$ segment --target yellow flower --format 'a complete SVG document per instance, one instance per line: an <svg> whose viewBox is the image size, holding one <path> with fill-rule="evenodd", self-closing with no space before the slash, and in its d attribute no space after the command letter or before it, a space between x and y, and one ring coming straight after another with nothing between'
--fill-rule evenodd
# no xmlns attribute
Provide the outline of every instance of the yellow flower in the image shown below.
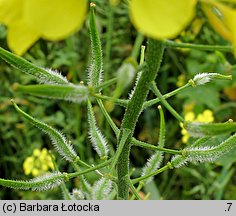
<svg viewBox="0 0 236 216"><path fill-rule="evenodd" d="M16 54L21 55L40 38L48 40L58 40L62 39L66 37L70 34L76 31L81 25L85 17L86 12L87 8L87 4L86 0L49 0L0 0L0 23L5 24L8 28L7 41L9 46Z"/></svg>
<svg viewBox="0 0 236 216"><path fill-rule="evenodd" d="M212 111L207 109L201 113L196 116L198 117L195 117L195 114L191 111L186 113L184 117L185 121L196 122L200 122L209 123L214 121L214 117ZM182 137L182 142L186 144L190 136L189 135L186 129L184 128L182 123L180 123Z"/></svg>
<svg viewBox="0 0 236 216"><path fill-rule="evenodd" d="M209 22L215 30L217 32L223 37L227 40L234 44L235 48L236 46L236 9L230 5L226 3L222 3L218 0L160 0L130 0L130 18L134 25L139 31L148 36L160 40L168 38L170 39L176 37L189 24L195 15L195 11L197 2L200 2L200 6L207 17ZM236 1L231 0L227 3L236 3ZM235 49L235 55L236 53L236 48Z"/></svg>
<svg viewBox="0 0 236 216"><path fill-rule="evenodd" d="M40 155L40 150L39 149L35 149L33 152L33 155L36 157Z"/></svg>
<svg viewBox="0 0 236 216"><path fill-rule="evenodd" d="M211 110L205 110L202 114L198 114L198 115L196 119L197 122L202 122L209 123L214 121L214 119L213 114Z"/></svg>
<svg viewBox="0 0 236 216"><path fill-rule="evenodd" d="M182 1L178 0L144 0L146 1L140 0L131 0L130 5L130 14L131 20L136 28L141 32L150 37L158 39L173 38L177 36L189 23L195 15L195 6L198 0L186 0Z"/></svg>
<svg viewBox="0 0 236 216"><path fill-rule="evenodd" d="M194 121L195 115L193 112L187 112L184 118L185 118L185 121Z"/></svg>
<svg viewBox="0 0 236 216"><path fill-rule="evenodd" d="M42 174L46 172L50 169L54 170L54 166L50 155L49 154L47 149L45 148L44 148L41 150L37 148L38 149L34 149L32 156L26 158L23 164L23 168L26 175L28 175L32 174L33 176L37 176Z"/></svg>

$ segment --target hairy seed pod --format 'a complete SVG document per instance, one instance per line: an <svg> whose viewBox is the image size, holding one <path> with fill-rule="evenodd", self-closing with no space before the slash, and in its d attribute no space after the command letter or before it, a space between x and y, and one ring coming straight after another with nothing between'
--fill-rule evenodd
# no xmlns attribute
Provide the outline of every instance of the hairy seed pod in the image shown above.
<svg viewBox="0 0 236 216"><path fill-rule="evenodd" d="M15 104L14 100L10 100L13 104L18 113L19 113L31 123L35 126L42 130L44 133L48 134L52 141L52 143L55 148L62 157L67 160L71 162L77 161L78 157L74 150L72 146L63 134L45 123L38 120L32 117L28 114L26 113L22 110Z"/></svg>
<svg viewBox="0 0 236 216"><path fill-rule="evenodd" d="M32 75L36 77L40 83L53 84L67 84L69 83L68 80L59 73L50 69L45 69L35 65L20 57L0 47L0 57L5 61L14 67L25 73Z"/></svg>
<svg viewBox="0 0 236 216"><path fill-rule="evenodd" d="M28 181L16 180L12 180L0 179L0 185L4 186L5 187L9 187L14 189L23 190L42 191L44 191L52 189L58 186L65 181L65 176L63 173L56 171L57 172L47 173L43 175L32 179Z"/></svg>

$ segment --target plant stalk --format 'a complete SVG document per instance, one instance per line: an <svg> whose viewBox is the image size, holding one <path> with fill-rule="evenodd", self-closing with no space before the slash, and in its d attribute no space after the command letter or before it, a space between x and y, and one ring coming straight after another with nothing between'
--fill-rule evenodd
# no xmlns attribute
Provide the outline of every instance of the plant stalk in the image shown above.
<svg viewBox="0 0 236 216"><path fill-rule="evenodd" d="M141 113L143 105L147 96L151 83L155 78L159 69L163 54L164 47L162 42L153 40L154 39L149 39L148 42L146 56L146 65L144 68L133 95L131 99L129 100L121 126L120 133L118 139L118 146L122 140L126 130L130 130L131 132L125 142L124 147L117 164L118 180L118 199L122 199L127 200L129 193L129 159L130 153L131 141L138 118Z"/></svg>

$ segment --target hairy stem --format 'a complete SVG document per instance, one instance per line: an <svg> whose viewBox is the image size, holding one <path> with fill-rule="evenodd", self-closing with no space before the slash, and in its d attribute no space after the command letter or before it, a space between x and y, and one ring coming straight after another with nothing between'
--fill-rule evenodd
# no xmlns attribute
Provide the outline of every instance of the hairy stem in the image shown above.
<svg viewBox="0 0 236 216"><path fill-rule="evenodd" d="M168 40L166 40L165 39L164 44L166 47L179 48L188 48L201 50L210 51L218 51L227 52L231 52L233 51L233 47L232 46L228 46L212 45L208 45L196 44L186 43L176 42Z"/></svg>
<svg viewBox="0 0 236 216"><path fill-rule="evenodd" d="M140 114L142 110L142 107L148 93L151 83L155 78L160 65L163 54L164 47L162 42L149 39L148 42L146 57L146 65L144 68L133 95L131 99L129 100L122 123L118 140L118 145L123 139L124 133L128 128L131 132L125 142L124 147L117 164L118 178L118 199L128 199L129 187L129 159L131 143L131 138L132 138L136 123Z"/></svg>

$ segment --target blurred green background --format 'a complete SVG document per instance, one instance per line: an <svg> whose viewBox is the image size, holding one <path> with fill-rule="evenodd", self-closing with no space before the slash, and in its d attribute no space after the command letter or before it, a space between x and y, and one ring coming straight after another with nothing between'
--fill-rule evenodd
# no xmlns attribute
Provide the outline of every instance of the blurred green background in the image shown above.
<svg viewBox="0 0 236 216"><path fill-rule="evenodd" d="M98 159L87 137L87 121L86 106L60 101L49 100L22 94L15 91L13 84L17 83L24 84L36 84L35 78L24 74L0 60L0 177L10 179L28 179L33 176L25 176L22 165L25 159L30 156L35 148L52 148L49 138L24 120L17 114L10 103L10 99L14 98L23 109L31 115L62 131L72 142L81 159L89 163L96 163ZM223 122L229 119L235 120L236 108L236 70L234 66L236 62L232 53L210 52L185 49L166 49L161 69L156 81L163 94L173 90L200 72L213 72L233 74L233 81L218 81L193 89L187 90L169 100L170 104L180 113L184 116L187 112L192 111L197 115L207 109L212 110L216 122ZM149 199L236 199L236 172L235 168L236 156L236 150L222 157L217 162L197 165L191 164L184 168L167 171L155 177L154 181L144 187L143 193L150 194ZM107 79L117 77L117 71L127 57L132 55L135 48L134 43L146 45L146 38L142 38L131 25L128 15L127 4L122 1L117 7L111 8L107 0L96 0L96 6L97 22L100 32L104 56L104 68ZM87 19L80 31L59 42L50 42L41 39L22 57L40 66L57 69L71 81L75 83L82 81L86 82L87 76L86 72L89 62L89 45L90 47L88 24ZM185 30L175 41L179 41L200 44L228 44L218 34L214 32L203 15L199 14L199 20L193 20L193 25ZM158 140L159 120L158 112L155 106L145 110L140 117L135 133L135 138L155 144ZM64 199L58 188L48 192L38 192L18 191L0 187L0 199ZM165 112L167 132L166 139L166 147L177 149L184 148L188 144L182 143L181 129L178 122L169 112ZM134 147L131 151L131 166L136 168L133 175L138 177L142 167L152 152ZM98 123L111 144L111 148L115 149L116 140L98 108L95 108ZM115 123L119 126L123 117L124 111L123 107L115 106L110 113ZM0 46L8 49L6 40L7 28L0 24ZM57 162L60 171L69 171L73 169L58 157ZM122 92L121 98L126 99L132 88L133 83ZM112 92L116 88L115 84L104 91L108 96L113 96ZM66 184L70 190L78 185L77 179ZM217 137L212 144L218 144L225 137ZM88 178L91 183L95 180L96 175L90 174ZM109 32L109 26L113 19L113 31ZM107 42L110 37L111 52L107 47ZM170 155L165 155L164 163L169 160ZM148 98L153 99L154 95L150 93ZM135 61L139 62L139 53ZM194 140L190 139L189 144Z"/></svg>

